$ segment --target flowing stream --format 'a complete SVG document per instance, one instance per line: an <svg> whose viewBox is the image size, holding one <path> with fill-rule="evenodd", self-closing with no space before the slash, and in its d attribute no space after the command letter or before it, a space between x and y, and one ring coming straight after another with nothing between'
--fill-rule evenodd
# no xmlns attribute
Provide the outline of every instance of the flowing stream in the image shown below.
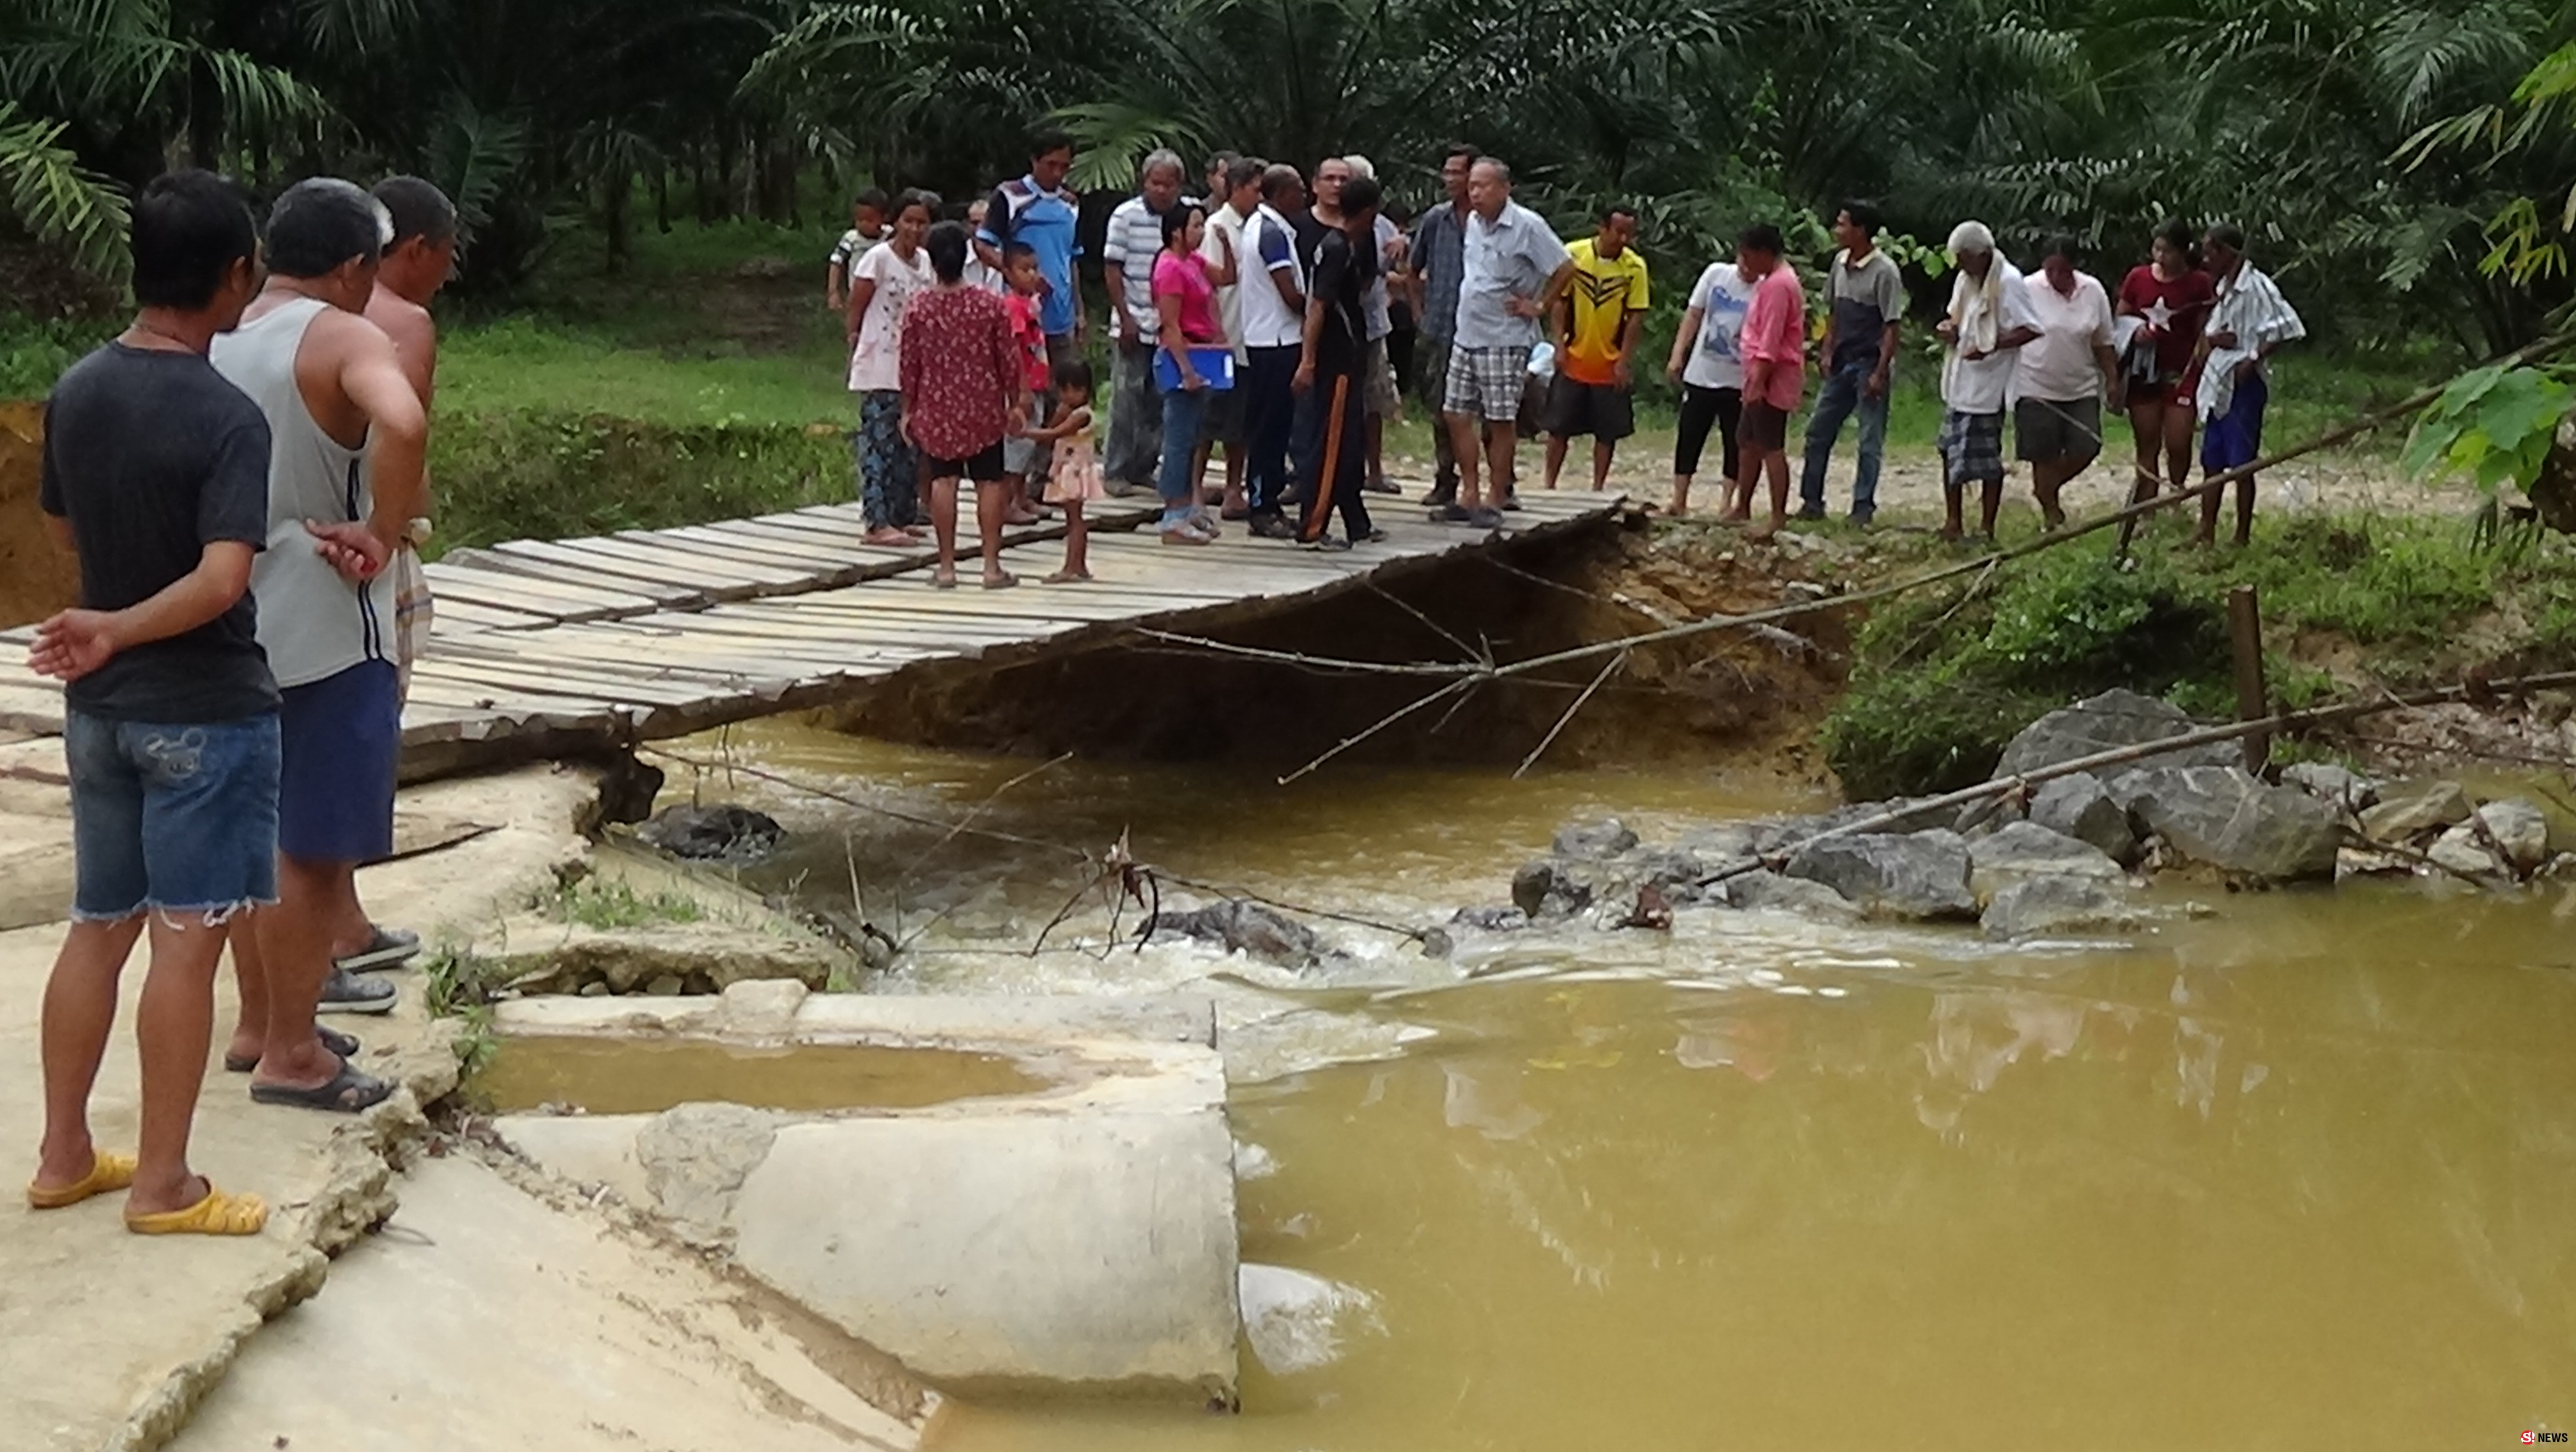
<svg viewBox="0 0 2576 1452"><path fill-rule="evenodd" d="M1207 991L1219 1000L1233 1090L1250 1324L1240 1416L1113 1406L950 1406L932 1437L941 1452L1370 1452L1386 1449L1778 1448L1826 1440L1913 1449L2503 1446L2576 1423L2576 886L2494 900L2403 885L2207 897L2127 942L2010 950L1958 930L1828 927L1766 914L1686 910L1670 934L1569 929L1470 938L1445 962L1355 925L1327 934L1348 955L1302 974L1190 947L1112 948L1096 907L1054 931L1065 951L1024 952L1079 880L1050 850L905 827L811 802L786 814L805 845L771 875L819 904L899 906L918 955L881 987L891 992ZM928 753L777 726L731 738L734 757L898 809L1028 837L1104 846L1127 830L1137 856L1187 876L1408 924L1502 897L1511 872L1571 816L1615 812L1640 830L1818 806L1766 783L1666 774L1324 774L1289 788L1224 772L1061 764L994 795L1031 765Z"/></svg>

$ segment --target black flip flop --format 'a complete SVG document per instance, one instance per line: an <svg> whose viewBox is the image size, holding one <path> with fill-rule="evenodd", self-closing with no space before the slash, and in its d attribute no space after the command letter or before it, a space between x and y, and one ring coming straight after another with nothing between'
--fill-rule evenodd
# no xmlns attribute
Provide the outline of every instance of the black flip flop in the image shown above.
<svg viewBox="0 0 2576 1452"><path fill-rule="evenodd" d="M319 1042L328 1050L345 1061L352 1059L360 1052L362 1046L357 1038L317 1024L316 1029ZM257 1057L249 1058L227 1055L223 1061L224 1071L232 1073L248 1073L256 1069Z"/></svg>
<svg viewBox="0 0 2576 1452"><path fill-rule="evenodd" d="M361 1072L343 1062L339 1073L326 1084L310 1088L253 1083L249 1094L256 1103L352 1114L369 1109L390 1097L396 1086L390 1082Z"/></svg>

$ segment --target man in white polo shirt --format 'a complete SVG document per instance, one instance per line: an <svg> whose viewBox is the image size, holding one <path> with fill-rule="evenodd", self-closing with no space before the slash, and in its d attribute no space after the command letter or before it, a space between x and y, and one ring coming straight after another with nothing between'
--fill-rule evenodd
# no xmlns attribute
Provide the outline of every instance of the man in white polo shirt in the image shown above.
<svg viewBox="0 0 2576 1452"><path fill-rule="evenodd" d="M1238 382L1247 448L1244 478L1253 535L1290 540L1296 532L1283 513L1290 482L1288 455L1295 414L1294 380L1304 345L1305 277L1295 221L1307 208L1303 177L1294 166L1271 166L1261 179L1261 202L1244 228L1238 296L1245 362Z"/></svg>

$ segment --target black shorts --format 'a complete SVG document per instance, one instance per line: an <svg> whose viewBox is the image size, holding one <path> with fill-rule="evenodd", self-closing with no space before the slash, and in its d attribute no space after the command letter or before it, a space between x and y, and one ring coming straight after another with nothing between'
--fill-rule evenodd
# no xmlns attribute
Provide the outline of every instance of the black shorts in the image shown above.
<svg viewBox="0 0 2576 1452"><path fill-rule="evenodd" d="M2063 402L2024 397L2016 402L2014 425L2017 458L2025 462L2049 462L2090 460L2102 452L2101 409L2097 398Z"/></svg>
<svg viewBox="0 0 2576 1452"><path fill-rule="evenodd" d="M1738 438L1739 448L1758 454L1767 454L1785 449L1789 411L1758 400L1746 399L1742 405Z"/></svg>
<svg viewBox="0 0 2576 1452"><path fill-rule="evenodd" d="M1544 433L1562 438L1590 435L1603 442L1616 442L1634 433L1631 392L1612 385L1584 383L1559 373L1550 384L1542 425Z"/></svg>
<svg viewBox="0 0 2576 1452"><path fill-rule="evenodd" d="M921 462L921 478L929 480L961 478L979 483L997 481L1005 475L1003 444L998 442L966 459L946 459L924 456Z"/></svg>

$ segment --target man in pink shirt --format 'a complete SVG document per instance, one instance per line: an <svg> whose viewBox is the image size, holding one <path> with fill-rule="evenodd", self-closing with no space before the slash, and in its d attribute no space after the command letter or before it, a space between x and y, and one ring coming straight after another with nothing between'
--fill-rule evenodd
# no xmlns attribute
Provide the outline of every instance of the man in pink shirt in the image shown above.
<svg viewBox="0 0 2576 1452"><path fill-rule="evenodd" d="M1742 273L1758 279L1738 342L1744 373L1739 431L1740 473L1730 486L1729 519L1749 521L1756 482L1768 475L1770 510L1768 521L1748 537L1768 540L1786 524L1789 477L1785 451L1788 418L1801 401L1805 368L1805 313L1803 287L1794 270L1781 258L1785 243L1777 227L1758 223L1740 235L1737 256Z"/></svg>

